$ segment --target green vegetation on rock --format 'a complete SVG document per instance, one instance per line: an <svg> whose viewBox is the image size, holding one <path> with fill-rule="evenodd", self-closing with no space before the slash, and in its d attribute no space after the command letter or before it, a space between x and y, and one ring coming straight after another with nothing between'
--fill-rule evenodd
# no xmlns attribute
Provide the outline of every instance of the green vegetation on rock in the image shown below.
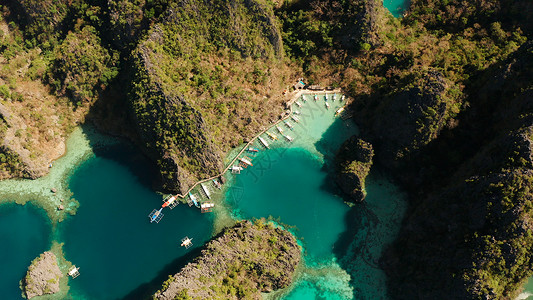
<svg viewBox="0 0 533 300"><path fill-rule="evenodd" d="M249 221L238 222L234 227L225 230L206 245L202 251L202 255L193 262L184 267L179 273L170 277L163 285L162 289L154 295L154 299L255 299L260 298L260 293L269 292L286 287L291 283L293 274L300 261L300 249L294 236L288 232L262 220L258 220L253 223Z"/></svg>

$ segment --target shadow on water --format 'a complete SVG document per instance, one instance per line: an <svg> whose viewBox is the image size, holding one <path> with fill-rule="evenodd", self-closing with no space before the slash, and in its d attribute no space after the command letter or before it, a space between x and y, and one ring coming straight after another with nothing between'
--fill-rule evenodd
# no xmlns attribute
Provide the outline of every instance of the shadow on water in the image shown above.
<svg viewBox="0 0 533 300"><path fill-rule="evenodd" d="M143 185L153 187L157 184L154 179L159 177L155 164L134 145L129 141L123 138L107 136L106 137L117 140L118 142L110 144L111 143L102 142L99 136L105 136L105 134L100 132L91 125L82 125L82 130L87 136L94 155L106 159L112 160L118 163L136 176Z"/></svg>
<svg viewBox="0 0 533 300"><path fill-rule="evenodd" d="M203 247L199 247L194 249L185 255L176 259L167 265L149 282L142 284L122 298L120 299L126 300L151 299L151 296L160 289L164 281L166 281L170 275L174 275L178 272L196 257L200 256Z"/></svg>
<svg viewBox="0 0 533 300"><path fill-rule="evenodd" d="M158 275L149 282L141 285L134 290L129 293L124 297L120 300L128 300L149 299L153 298L151 296L160 289L164 281L166 281L170 275L174 275L184 268L188 263L192 262L195 258L200 257L202 251L206 249L209 242L215 240L225 234L225 230L223 230L204 243L203 246L195 248L189 252L185 255L176 259L170 263L165 266L158 274Z"/></svg>

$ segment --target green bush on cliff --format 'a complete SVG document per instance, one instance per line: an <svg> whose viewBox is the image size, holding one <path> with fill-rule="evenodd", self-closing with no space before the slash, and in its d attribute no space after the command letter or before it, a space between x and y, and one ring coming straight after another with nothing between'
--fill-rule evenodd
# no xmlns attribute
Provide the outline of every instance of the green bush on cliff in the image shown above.
<svg viewBox="0 0 533 300"><path fill-rule="evenodd" d="M118 54L110 51L103 47L94 27L89 26L85 26L77 32L69 32L65 39L59 46L54 49L54 55L55 59L50 71L50 77L53 85L59 94L68 94L74 101L78 105L84 102L93 102L98 95L98 91L101 91L117 74Z"/></svg>

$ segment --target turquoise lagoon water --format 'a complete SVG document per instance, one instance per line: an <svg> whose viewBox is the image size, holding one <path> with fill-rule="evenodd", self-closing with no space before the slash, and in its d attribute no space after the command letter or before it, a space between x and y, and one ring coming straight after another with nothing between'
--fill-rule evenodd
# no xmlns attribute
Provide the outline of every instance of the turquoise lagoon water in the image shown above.
<svg viewBox="0 0 533 300"><path fill-rule="evenodd" d="M29 205L23 206L3 203L0 207L0 242L14 246L0 248L0 257L17 257L4 264L11 272L0 272L0 289L9 291L10 299L20 299L18 284L31 260L50 247L51 239L64 243L63 249L66 259L80 267L81 276L70 281L69 297L73 299L144 299L155 291L168 276L199 254L199 248L214 232L215 217L222 214L202 214L196 209L180 204L174 210L164 209L165 216L159 224L149 224L147 214L162 204L162 196L154 193L151 185L155 176L143 156L124 143L115 143L102 148L89 141L86 147L92 150L86 155L78 151L83 160L68 177L68 186L79 205L76 215L53 227L47 223L44 212ZM237 176L230 175L226 190L225 206L235 218L272 217L289 226L301 241L304 251L304 261L293 286L264 297L279 299L385 299L385 278L377 263L383 248L395 236L403 211L402 195L386 178L377 172L373 172L367 181L368 196L365 203L350 207L345 204L332 178L332 160L341 143L350 136L359 132L352 120L343 121L334 117L334 111L344 104L330 101L331 109L325 110L323 95L317 103L309 96L305 96L307 100L300 109L301 123L290 122L296 127L292 131L282 124L284 131L295 139L293 143L282 141L273 142L272 149L249 155L255 164ZM187 250L179 247L180 239L185 236L192 237L195 247Z"/></svg>
<svg viewBox="0 0 533 300"><path fill-rule="evenodd" d="M26 270L33 259L50 247L50 237L51 225L44 212L31 204L27 204L23 206L14 204L4 204L0 206L0 291L2 299L21 299L21 291L19 288L19 281L25 276Z"/></svg>
<svg viewBox="0 0 533 300"><path fill-rule="evenodd" d="M383 3L385 7L389 10L394 17L401 17L404 11L408 10L410 4L410 0L383 0Z"/></svg>
<svg viewBox="0 0 533 300"><path fill-rule="evenodd" d="M295 226L292 230L301 241L304 251L304 267L299 273L295 284L286 290L267 296L276 299L386 299L385 276L377 265L383 246L392 241L399 227L404 209L403 195L381 174L374 172L367 179L367 202L350 207L345 204L333 178L333 158L343 141L359 131L351 119L344 121L334 117L335 111L344 104L329 97L330 109L325 109L323 93L316 103L309 94L304 96L306 101L300 100L302 107L293 106L301 113L299 123L291 122L295 127L291 132L286 125L281 125L284 132L294 138L294 142L271 141L271 150L265 149L256 155L247 154L253 160L254 166L233 177L231 186L227 191L226 200L233 209L234 216L238 218L257 218L271 216L287 226ZM279 135L274 128L269 131Z"/></svg>
<svg viewBox="0 0 533 300"><path fill-rule="evenodd" d="M150 184L154 173L150 172L145 160L141 155L125 146L121 145L97 154L81 165L73 175L69 186L80 205L77 214L62 224L62 236L66 258L80 267L81 276L71 281L71 294L77 299L141 299L154 292L169 275L174 273L190 259L187 255L203 244L212 235L212 215L202 214L197 210L182 204L172 210L165 209L163 219L157 224L149 223L147 215L155 208L161 207L162 197L152 191ZM180 246L180 239L186 236L192 237L195 248L185 249Z"/></svg>

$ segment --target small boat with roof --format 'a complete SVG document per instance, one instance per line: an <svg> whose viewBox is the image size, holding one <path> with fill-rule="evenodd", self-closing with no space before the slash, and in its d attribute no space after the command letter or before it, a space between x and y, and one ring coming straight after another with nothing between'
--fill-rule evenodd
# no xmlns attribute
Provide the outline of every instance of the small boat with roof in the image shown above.
<svg viewBox="0 0 533 300"><path fill-rule="evenodd" d="M253 147L249 147L247 150L248 152L252 152L255 153L260 151L258 149Z"/></svg>
<svg viewBox="0 0 533 300"><path fill-rule="evenodd" d="M299 106L297 107L302 107L302 105L299 101L295 101L295 104Z"/></svg>
<svg viewBox="0 0 533 300"><path fill-rule="evenodd" d="M329 95L325 94L324 98L327 103L328 100L328 96Z"/></svg>
<svg viewBox="0 0 533 300"><path fill-rule="evenodd" d="M253 166L253 165L250 159L246 157L240 157L239 159L242 163L246 165Z"/></svg>
<svg viewBox="0 0 533 300"><path fill-rule="evenodd" d="M278 125L276 125L276 128L280 134L283 134L283 129Z"/></svg>
<svg viewBox="0 0 533 300"><path fill-rule="evenodd" d="M269 148L269 145L267 141L261 137L259 136L258 138L261 143L262 143L265 148Z"/></svg>
<svg viewBox="0 0 533 300"><path fill-rule="evenodd" d="M244 169L240 166L232 166L231 169L232 174L240 174L240 172Z"/></svg>
<svg viewBox="0 0 533 300"><path fill-rule="evenodd" d="M189 197L192 203L193 204L195 205L193 206L200 207L197 199L195 195L190 192L189 193ZM192 204L188 205L191 206L191 205Z"/></svg>
<svg viewBox="0 0 533 300"><path fill-rule="evenodd" d="M201 212L204 213L208 212L212 212L213 208L214 208L215 204L211 202L205 202L201 204Z"/></svg>
<svg viewBox="0 0 533 300"><path fill-rule="evenodd" d="M186 236L187 237L184 237L181 241L181 245L179 246L184 247L187 249L189 248L193 245L192 242L192 238L190 238Z"/></svg>
<svg viewBox="0 0 533 300"><path fill-rule="evenodd" d="M267 131L266 134L273 140L278 140L278 137L274 134Z"/></svg>
<svg viewBox="0 0 533 300"><path fill-rule="evenodd" d="M325 102L325 105L328 110L330 107L329 103L327 102Z"/></svg>
<svg viewBox="0 0 533 300"><path fill-rule="evenodd" d="M344 107L339 107L341 108L337 109L336 113L335 111L335 116L337 116L343 112L344 111Z"/></svg>
<svg viewBox="0 0 533 300"><path fill-rule="evenodd" d="M291 130L293 130L293 126L290 122L286 121L285 120L285 125Z"/></svg>
<svg viewBox="0 0 533 300"><path fill-rule="evenodd" d="M293 138L288 135L284 135L285 138L290 142L294 141L293 140Z"/></svg>
<svg viewBox="0 0 533 300"><path fill-rule="evenodd" d="M221 189L222 187L221 183L216 179L213 179L212 181L216 188Z"/></svg>
<svg viewBox="0 0 533 300"><path fill-rule="evenodd" d="M150 223L156 222L157 224L162 219L164 215L162 212L163 207L162 206L159 210L155 209L149 214Z"/></svg>
<svg viewBox="0 0 533 300"><path fill-rule="evenodd" d="M291 117L294 121L298 123L299 121L300 123L300 119L295 115L292 115Z"/></svg>
<svg viewBox="0 0 533 300"><path fill-rule="evenodd" d="M163 200L164 202L162 206L162 208L166 207L170 207L168 208L172 209L180 203L177 200L176 202L177 198L178 197L170 195L172 196L169 196Z"/></svg>
<svg viewBox="0 0 533 300"><path fill-rule="evenodd" d="M315 94L314 96L314 100L315 102L318 101L318 95Z"/></svg>
<svg viewBox="0 0 533 300"><path fill-rule="evenodd" d="M67 273L69 277L70 275L73 279L78 277L80 275L79 270L80 268L75 266L74 264L69 270Z"/></svg>

